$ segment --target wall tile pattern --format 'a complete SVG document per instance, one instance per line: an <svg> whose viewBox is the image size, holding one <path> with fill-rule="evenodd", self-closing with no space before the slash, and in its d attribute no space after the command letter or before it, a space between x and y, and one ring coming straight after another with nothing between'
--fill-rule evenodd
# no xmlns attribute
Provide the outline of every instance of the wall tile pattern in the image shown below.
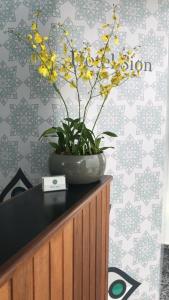
<svg viewBox="0 0 169 300"><path fill-rule="evenodd" d="M67 0L39 0L35 1L31 0L3 0L0 9L0 18L1 40L0 51L1 55L0 70L0 169L0 184L1 190L9 182L20 166L32 183L37 184L42 176L48 174L47 160L51 150L46 143L41 143L38 139L43 130L53 125L59 124L59 120L64 117L63 107L50 86L36 74L34 68L27 63L29 59L30 51L23 43L19 43L6 31L11 28L15 28L22 33L27 33L34 9L40 9L44 12L39 26L47 32L51 23L62 21L69 27L78 47L82 44L83 40L89 40L94 46L98 46L98 25L111 20L111 8L113 3L119 4L119 14L123 25L119 40L132 46L141 45L140 51L144 61L150 61L152 65L152 72L143 72L142 79L133 79L112 92L109 101L105 107L97 128L98 132L103 129L111 129L118 134L118 138L114 141L116 151L107 151L107 173L114 176L112 188L112 208L110 214L110 243L109 266L120 268L138 281L142 283L130 298L134 300L159 300L160 238L162 191L163 185L164 145L167 93L168 35L169 27L169 0L114 0ZM60 82L59 84L67 100L70 104L72 117L76 112L75 95L66 90L64 83ZM52 37L53 46L58 50L60 33L53 28ZM88 121L91 125L94 118L93 111L98 110L101 104L99 101L90 108ZM86 96L86 88L82 85L83 100ZM107 138L107 143L112 141Z"/></svg>

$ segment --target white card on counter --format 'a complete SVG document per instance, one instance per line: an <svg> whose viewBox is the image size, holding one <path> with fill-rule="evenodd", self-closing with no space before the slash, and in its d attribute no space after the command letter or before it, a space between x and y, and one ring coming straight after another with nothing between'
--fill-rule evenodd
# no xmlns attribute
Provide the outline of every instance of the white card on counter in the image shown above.
<svg viewBox="0 0 169 300"><path fill-rule="evenodd" d="M66 180L65 175L58 175L58 176L42 177L42 189L44 192L53 191L66 190Z"/></svg>

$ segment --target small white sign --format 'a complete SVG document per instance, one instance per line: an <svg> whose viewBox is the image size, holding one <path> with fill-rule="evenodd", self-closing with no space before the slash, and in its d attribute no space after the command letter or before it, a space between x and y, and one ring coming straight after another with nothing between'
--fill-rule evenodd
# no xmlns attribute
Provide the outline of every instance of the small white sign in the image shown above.
<svg viewBox="0 0 169 300"><path fill-rule="evenodd" d="M43 177L42 178L42 189L44 192L53 191L62 190L66 190L66 180L65 175L59 175L59 176Z"/></svg>

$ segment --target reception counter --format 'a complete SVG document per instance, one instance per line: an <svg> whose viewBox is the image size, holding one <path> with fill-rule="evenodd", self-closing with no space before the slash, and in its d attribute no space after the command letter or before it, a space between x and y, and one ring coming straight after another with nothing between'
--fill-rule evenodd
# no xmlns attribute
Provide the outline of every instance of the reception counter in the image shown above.
<svg viewBox="0 0 169 300"><path fill-rule="evenodd" d="M43 193L41 185L35 187L28 191L0 204L0 300L107 300L108 252L109 205L111 176L103 176L100 182L88 185L69 186L67 191L62 191Z"/></svg>

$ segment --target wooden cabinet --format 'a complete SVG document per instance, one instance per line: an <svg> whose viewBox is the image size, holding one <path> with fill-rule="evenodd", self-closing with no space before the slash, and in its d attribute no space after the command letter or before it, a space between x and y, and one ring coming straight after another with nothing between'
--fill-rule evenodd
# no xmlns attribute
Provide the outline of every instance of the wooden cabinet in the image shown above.
<svg viewBox="0 0 169 300"><path fill-rule="evenodd" d="M0 269L0 300L106 300L108 292L107 284L108 270L108 240L109 212L110 176L105 176L105 180L88 194L84 199L72 207L69 211L50 226L16 255L5 263Z"/></svg>

